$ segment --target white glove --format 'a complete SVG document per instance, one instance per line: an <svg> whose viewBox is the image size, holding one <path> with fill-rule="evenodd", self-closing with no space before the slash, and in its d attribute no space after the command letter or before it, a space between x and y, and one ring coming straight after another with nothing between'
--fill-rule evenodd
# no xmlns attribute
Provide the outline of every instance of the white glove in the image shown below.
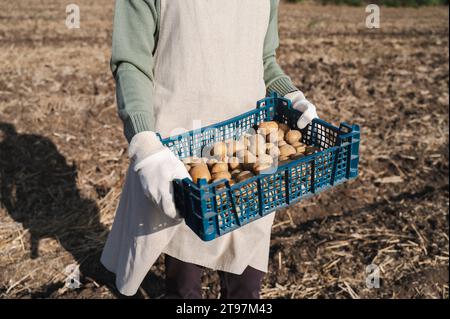
<svg viewBox="0 0 450 319"><path fill-rule="evenodd" d="M152 132L141 132L134 136L130 143L129 152L129 157L134 160L134 170L138 173L145 195L151 200L168 216L172 218L179 218L179 214L176 210L173 197L173 180L178 179L191 178L182 162L167 148L163 146L156 134Z"/></svg>
<svg viewBox="0 0 450 319"><path fill-rule="evenodd" d="M311 123L313 119L318 118L316 111L316 107L310 102L305 98L304 94L300 91L296 91L286 95L285 98L290 99L292 103L292 107L297 110L303 113L299 119L297 123L298 128L301 129L305 128L309 124Z"/></svg>

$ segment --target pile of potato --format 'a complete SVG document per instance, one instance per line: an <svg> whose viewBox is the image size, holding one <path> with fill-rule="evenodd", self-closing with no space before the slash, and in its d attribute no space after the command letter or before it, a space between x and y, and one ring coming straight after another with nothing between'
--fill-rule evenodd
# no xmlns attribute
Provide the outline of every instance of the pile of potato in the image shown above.
<svg viewBox="0 0 450 319"><path fill-rule="evenodd" d="M197 183L200 179L204 179L208 182L214 182L225 179L229 181L231 185L242 181L268 170L273 167L277 161L281 163L314 153L316 149L301 143L302 135L300 131L291 129L285 124L272 121L260 123L256 132L243 134L239 140L230 140L217 143L203 150L202 154L206 154L206 156L200 157L189 157L182 160L190 174L194 183Z"/></svg>

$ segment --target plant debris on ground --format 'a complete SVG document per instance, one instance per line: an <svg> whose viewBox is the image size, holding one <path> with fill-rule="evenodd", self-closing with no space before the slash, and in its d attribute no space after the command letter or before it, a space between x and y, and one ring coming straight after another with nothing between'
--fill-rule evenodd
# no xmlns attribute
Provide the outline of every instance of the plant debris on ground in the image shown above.
<svg viewBox="0 0 450 319"><path fill-rule="evenodd" d="M448 162L449 141L448 137L449 95L448 7L404 8L381 8L381 29L366 29L364 8L281 3L279 20L281 45L278 54L280 64L317 107L320 117L334 124L344 121L361 125L360 174L358 179L277 212L271 241L269 273L264 277L262 298L448 298L449 197ZM108 0L91 1L79 0L81 15L81 29L67 29L64 24L65 8L57 1L1 1L0 37L0 298L121 298L114 285L114 276L102 267L99 258L113 220L128 162L126 154L127 145L116 110L113 80L109 71L113 2ZM154 265L135 298L160 298L164 288L163 257ZM219 296L218 277L213 271L206 271L203 280L204 295L211 299ZM81 286L75 290L66 286L71 265L79 267ZM376 269L379 273L379 288L370 279Z"/></svg>

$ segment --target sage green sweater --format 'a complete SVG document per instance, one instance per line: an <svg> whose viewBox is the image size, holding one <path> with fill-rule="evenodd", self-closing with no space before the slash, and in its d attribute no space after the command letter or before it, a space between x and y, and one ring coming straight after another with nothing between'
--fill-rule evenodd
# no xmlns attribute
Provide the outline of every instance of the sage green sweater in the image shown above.
<svg viewBox="0 0 450 319"><path fill-rule="evenodd" d="M119 115L124 124L124 133L129 142L135 134L144 131L154 131L154 124L153 99L153 55L157 47L159 30L160 6L160 0L116 0L113 33L111 67L116 83L116 91ZM279 0L271 0L270 20L268 26L263 51L261 55L264 65L264 79L268 93L276 92L282 96L297 90L289 78L282 70L276 61L276 50L279 45L277 16Z"/></svg>

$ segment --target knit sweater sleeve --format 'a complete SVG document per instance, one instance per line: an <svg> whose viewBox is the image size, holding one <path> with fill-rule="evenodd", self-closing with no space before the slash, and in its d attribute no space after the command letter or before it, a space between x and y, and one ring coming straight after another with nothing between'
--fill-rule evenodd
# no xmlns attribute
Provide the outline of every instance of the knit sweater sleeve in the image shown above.
<svg viewBox="0 0 450 319"><path fill-rule="evenodd" d="M265 37L263 57L264 67L264 79L268 95L269 94L275 92L284 97L287 94L298 90L293 84L291 80L283 71L276 60L276 51L279 45L278 26L278 10L279 0L271 0L271 8L269 26Z"/></svg>
<svg viewBox="0 0 450 319"><path fill-rule="evenodd" d="M129 142L139 132L154 130L153 96L154 92L153 77L153 54L156 48L159 30L160 0L116 0L113 30L111 69L116 82L116 93L119 116L123 122L125 136ZM264 78L268 93L275 92L282 96L297 90L289 78L282 70L276 60L276 50L279 46L278 29L278 8L279 0L271 0L270 20L264 43L263 57L264 65Z"/></svg>
<svg viewBox="0 0 450 319"><path fill-rule="evenodd" d="M158 20L159 0L116 0L113 28L111 70L116 82L116 93L119 115L124 125L124 133L129 142L136 133L154 130L153 97L154 88L153 81L153 55L156 44L158 32Z"/></svg>

